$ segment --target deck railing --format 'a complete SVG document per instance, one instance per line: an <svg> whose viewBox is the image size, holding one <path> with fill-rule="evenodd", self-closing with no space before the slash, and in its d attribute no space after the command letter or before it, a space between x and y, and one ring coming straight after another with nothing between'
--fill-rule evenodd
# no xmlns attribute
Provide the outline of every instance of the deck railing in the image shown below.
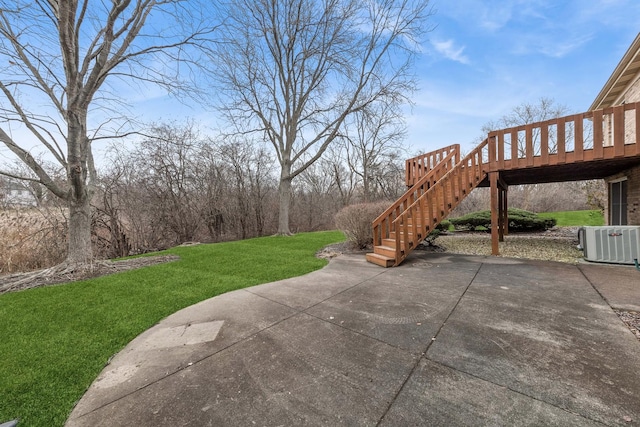
<svg viewBox="0 0 640 427"><path fill-rule="evenodd" d="M394 231L393 224L394 220L409 206L458 163L460 156L460 148L459 143L433 153L428 153L419 157L430 160L421 164L425 169L428 165L428 172L420 177L411 188L404 193L399 199L373 221L373 232L374 246L381 245L382 239L390 237L390 233ZM437 158L437 163L431 162ZM448 154L440 156L444 152Z"/></svg>
<svg viewBox="0 0 640 427"><path fill-rule="evenodd" d="M399 213L392 223L391 228L395 231L396 251L395 265L399 264L459 203L476 187L482 182L488 172L489 168L487 161L489 157L489 140L486 139L452 168L411 204Z"/></svg>
<svg viewBox="0 0 640 427"><path fill-rule="evenodd" d="M615 158L640 155L640 102L637 102L558 118L531 124L489 132L489 157L492 171L509 170Z"/></svg>
<svg viewBox="0 0 640 427"><path fill-rule="evenodd" d="M458 143L444 148L434 151L406 160L405 175L405 182L408 187L414 186L419 180L427 174L448 156L452 152L457 153L455 160L456 164L460 159L460 147Z"/></svg>

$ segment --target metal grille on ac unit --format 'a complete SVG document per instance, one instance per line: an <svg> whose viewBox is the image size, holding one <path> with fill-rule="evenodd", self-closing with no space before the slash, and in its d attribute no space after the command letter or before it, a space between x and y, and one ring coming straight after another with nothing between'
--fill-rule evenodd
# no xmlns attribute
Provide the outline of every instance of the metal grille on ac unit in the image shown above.
<svg viewBox="0 0 640 427"><path fill-rule="evenodd" d="M580 240L584 250L584 258L589 261L626 264L634 264L634 260L639 259L640 249L640 226L608 226L600 227L586 226L580 229Z"/></svg>

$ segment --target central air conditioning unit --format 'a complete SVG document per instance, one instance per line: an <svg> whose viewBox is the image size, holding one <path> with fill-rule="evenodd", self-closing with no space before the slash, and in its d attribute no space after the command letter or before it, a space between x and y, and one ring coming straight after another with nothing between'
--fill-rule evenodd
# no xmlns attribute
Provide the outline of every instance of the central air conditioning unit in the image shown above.
<svg viewBox="0 0 640 427"><path fill-rule="evenodd" d="M640 226L604 226L600 227L590 226L584 226L579 231L579 240L584 252L584 258L589 261L608 263L629 264L634 265L640 257Z"/></svg>

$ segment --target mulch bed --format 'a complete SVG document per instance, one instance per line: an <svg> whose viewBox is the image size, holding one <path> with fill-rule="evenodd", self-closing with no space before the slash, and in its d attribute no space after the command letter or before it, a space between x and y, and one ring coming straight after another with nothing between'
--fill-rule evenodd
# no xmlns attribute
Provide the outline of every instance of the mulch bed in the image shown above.
<svg viewBox="0 0 640 427"><path fill-rule="evenodd" d="M65 283L97 277L173 261L180 259L175 255L160 255L156 256L141 257L116 261L101 261L97 262L88 268L74 270L66 268L52 268L33 272L14 274L4 276L0 276L0 294L52 285Z"/></svg>
<svg viewBox="0 0 640 427"><path fill-rule="evenodd" d="M614 309L615 312L635 336L640 340L640 314L639 312L620 310Z"/></svg>

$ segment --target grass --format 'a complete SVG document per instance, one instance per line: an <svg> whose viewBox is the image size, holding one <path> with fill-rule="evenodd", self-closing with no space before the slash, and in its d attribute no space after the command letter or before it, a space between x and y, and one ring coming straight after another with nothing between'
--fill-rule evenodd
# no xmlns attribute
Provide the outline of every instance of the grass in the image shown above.
<svg viewBox="0 0 640 427"><path fill-rule="evenodd" d="M541 213L537 214L541 217L546 218L555 218L557 221L557 226L563 227L566 226L600 226L604 225L604 217L601 211L597 210L583 210L579 211L565 211Z"/></svg>
<svg viewBox="0 0 640 427"><path fill-rule="evenodd" d="M0 392L0 422L21 418L20 426L62 426L75 403L103 368L110 357L121 349L136 336L170 314L202 300L233 290L308 273L326 265L326 261L314 256L317 251L328 244L345 240L340 232L300 233L292 237L268 237L225 243L174 248L164 252L181 256L179 261L79 282L0 295Z"/></svg>

